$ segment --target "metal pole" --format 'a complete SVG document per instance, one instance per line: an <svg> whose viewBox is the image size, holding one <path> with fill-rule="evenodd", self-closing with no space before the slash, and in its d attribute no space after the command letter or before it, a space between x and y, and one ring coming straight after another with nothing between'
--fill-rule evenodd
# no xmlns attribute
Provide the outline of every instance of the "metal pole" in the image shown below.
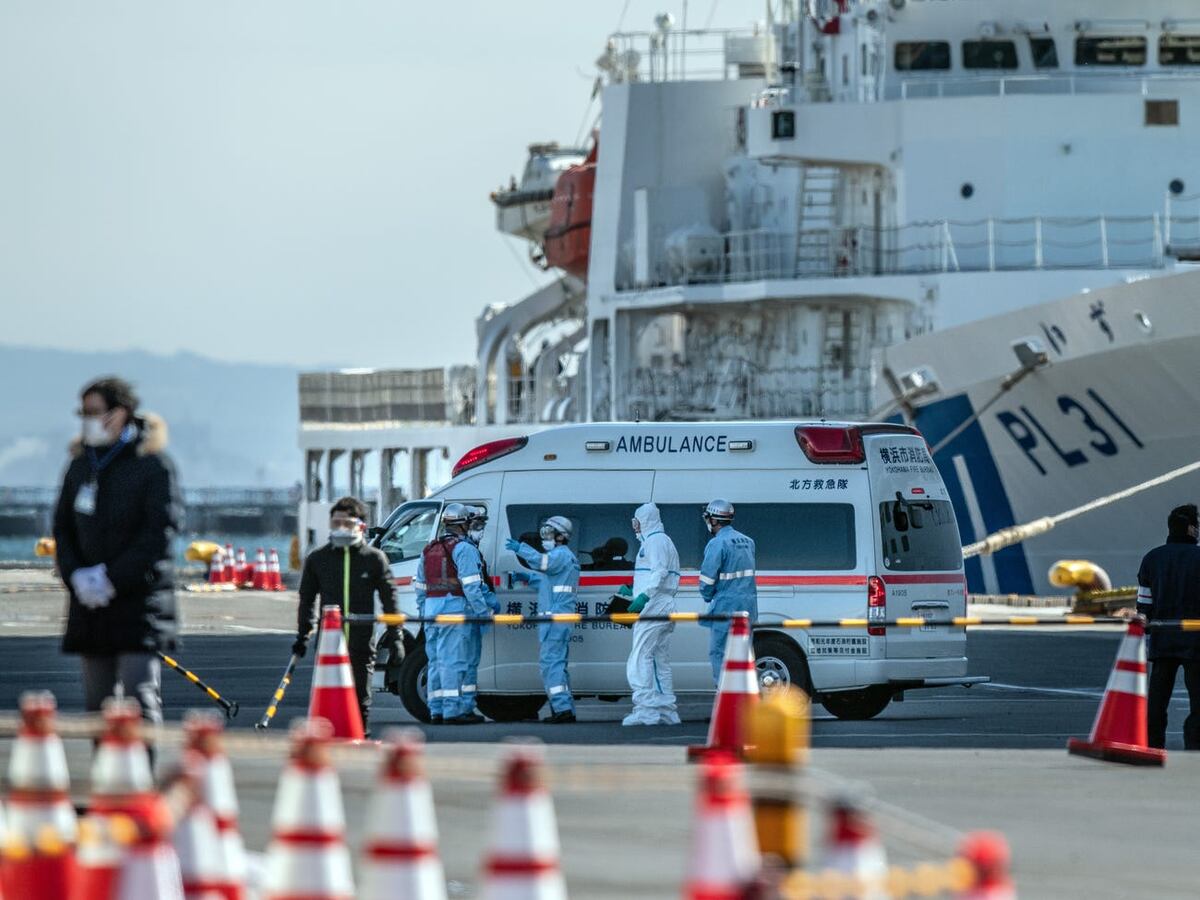
<svg viewBox="0 0 1200 900"><path fill-rule="evenodd" d="M987 221L988 259L989 271L995 271L996 254L995 253L995 225L993 217L989 217Z"/></svg>
<svg viewBox="0 0 1200 900"><path fill-rule="evenodd" d="M1103 268L1109 268L1109 256L1107 240L1107 235L1106 216L1101 216L1099 221L1101 242L1102 258L1102 264Z"/></svg>

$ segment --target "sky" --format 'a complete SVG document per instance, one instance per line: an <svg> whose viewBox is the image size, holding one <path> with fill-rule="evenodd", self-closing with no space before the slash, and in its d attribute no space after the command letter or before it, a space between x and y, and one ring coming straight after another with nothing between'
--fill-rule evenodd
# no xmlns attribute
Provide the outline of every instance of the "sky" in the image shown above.
<svg viewBox="0 0 1200 900"><path fill-rule="evenodd" d="M506 0L420 3L409 0L4 0L0 16L0 343L95 351L192 351L220 359L301 366L423 367L474 361L476 318L487 304L516 302L548 278L525 262L526 244L497 234L488 193L523 168L528 143L549 140L571 143L591 124L599 105L589 106L595 60L611 30L646 30L664 8L681 18L681 0ZM690 25L745 25L762 16L762 3L692 0Z"/></svg>

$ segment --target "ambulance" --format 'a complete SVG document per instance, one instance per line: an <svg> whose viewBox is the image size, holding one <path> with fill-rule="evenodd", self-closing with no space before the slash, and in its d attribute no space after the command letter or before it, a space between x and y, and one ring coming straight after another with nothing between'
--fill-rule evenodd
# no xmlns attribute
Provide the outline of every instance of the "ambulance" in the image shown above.
<svg viewBox="0 0 1200 900"><path fill-rule="evenodd" d="M393 513L376 543L389 557L402 613L416 614L411 583L423 548L436 534L442 507L454 501L485 508L489 519L480 547L503 613L538 614L536 591L510 578L522 565L504 546L509 536L537 546L537 528L550 515L566 516L575 528L570 545L582 564L576 611L603 616L614 592L631 581L638 544L630 523L636 506L653 500L680 555L682 577L676 600L680 611L705 612L697 574L708 535L700 514L706 504L718 496L736 505L735 527L755 540L759 615L752 641L762 690L790 684L801 686L838 718L869 719L908 689L974 684L988 679L968 676L965 629L941 625L893 629L871 623L901 617L946 618L965 615L966 589L960 538L950 498L921 434L909 426L873 423L821 422L595 423L566 426L484 444L466 453L453 469L451 482L426 499L404 504ZM536 625L487 628L478 675L478 707L490 719L517 721L535 717L545 698L539 673ZM629 695L625 672L632 631L611 621L576 624L570 646L570 681L575 696L615 700ZM679 623L670 644L675 688L681 699L714 691L707 649L709 630L694 623ZM427 719L424 635L414 626L405 639L411 649L389 686L417 719ZM771 626L793 618L821 620L861 619L864 627L820 627L804 630Z"/></svg>

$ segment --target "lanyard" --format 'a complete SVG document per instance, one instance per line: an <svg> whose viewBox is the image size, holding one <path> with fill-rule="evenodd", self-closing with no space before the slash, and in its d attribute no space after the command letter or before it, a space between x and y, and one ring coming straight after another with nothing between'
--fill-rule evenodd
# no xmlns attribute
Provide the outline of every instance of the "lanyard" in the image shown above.
<svg viewBox="0 0 1200 900"><path fill-rule="evenodd" d="M133 439L136 435L136 429L131 425L127 425L122 431L116 443L106 451L103 457L98 458L94 447L86 447L87 455L92 467L94 475L97 475L112 462L115 458Z"/></svg>

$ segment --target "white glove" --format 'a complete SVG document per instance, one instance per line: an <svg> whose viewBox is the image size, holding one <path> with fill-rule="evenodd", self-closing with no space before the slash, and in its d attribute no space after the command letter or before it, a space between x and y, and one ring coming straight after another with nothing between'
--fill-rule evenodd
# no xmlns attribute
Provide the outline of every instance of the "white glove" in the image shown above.
<svg viewBox="0 0 1200 900"><path fill-rule="evenodd" d="M115 590L108 578L105 564L95 566L82 568L74 572L71 577L72 586L81 604L90 609L106 606L116 594Z"/></svg>

